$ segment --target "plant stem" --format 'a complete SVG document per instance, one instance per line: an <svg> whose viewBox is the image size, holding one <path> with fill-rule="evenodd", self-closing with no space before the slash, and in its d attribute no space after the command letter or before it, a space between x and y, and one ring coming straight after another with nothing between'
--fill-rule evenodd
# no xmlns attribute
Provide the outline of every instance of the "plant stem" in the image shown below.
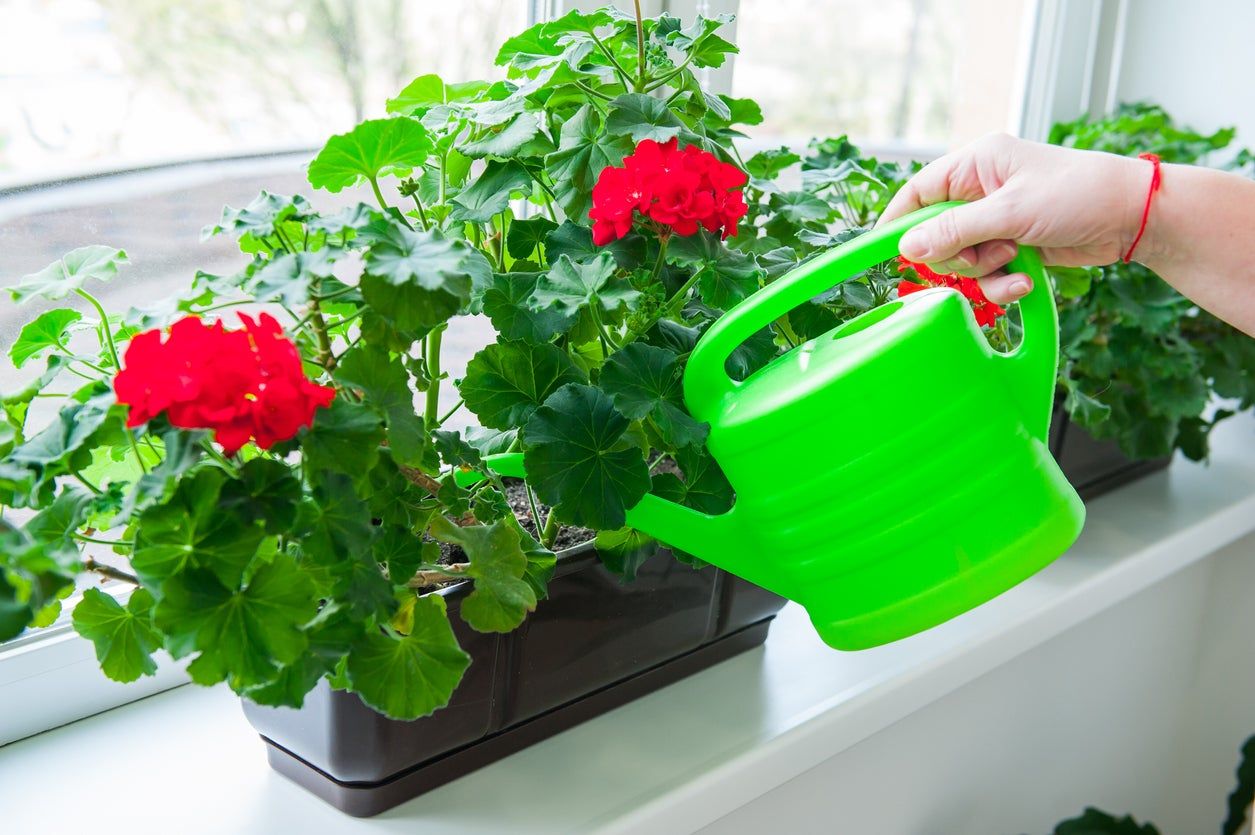
<svg viewBox="0 0 1255 835"><path fill-rule="evenodd" d="M75 532L71 532L71 537L76 540L88 543L112 546L130 546L134 545L133 540L108 540L85 535Z"/></svg>
<svg viewBox="0 0 1255 835"><path fill-rule="evenodd" d="M430 332L427 338L427 369L430 380L429 386L426 392L425 413L424 417L426 426L430 430L439 425L438 415L439 405L440 356L442 337L445 326L441 325Z"/></svg>
<svg viewBox="0 0 1255 835"><path fill-rule="evenodd" d="M463 399L459 399L457 403L444 415L439 418L438 425L442 425L458 411L463 406L465 401Z"/></svg>
<svg viewBox="0 0 1255 835"><path fill-rule="evenodd" d="M542 531L540 537L541 544L546 548L551 548L559 530L559 526L554 509L551 509L546 520Z"/></svg>
<svg viewBox="0 0 1255 835"><path fill-rule="evenodd" d="M398 465L398 469L405 478L418 486L422 487L434 496L437 494L441 487L440 483L427 474L416 468L404 465Z"/></svg>
<svg viewBox="0 0 1255 835"><path fill-rule="evenodd" d="M135 459L142 472L148 473L148 468L141 455L134 435L129 429L124 430Z"/></svg>
<svg viewBox="0 0 1255 835"><path fill-rule="evenodd" d="M380 206L387 215L393 215L392 208L386 202L378 185L377 178L371 177L369 181L376 199ZM398 212L394 214L409 228L413 230L413 226L405 218L402 213Z"/></svg>
<svg viewBox="0 0 1255 835"><path fill-rule="evenodd" d="M646 87L644 92L651 92L665 85L672 79L681 74L688 66L693 61L694 55L689 55L680 66L670 73Z"/></svg>
<svg viewBox="0 0 1255 835"><path fill-rule="evenodd" d="M96 310L100 318L100 327L114 365L115 370L121 370L121 364L106 312L98 300L90 293L78 288L74 291L81 297L87 300Z"/></svg>
<svg viewBox="0 0 1255 835"><path fill-rule="evenodd" d="M212 446L212 442L207 439L201 442L201 447L213 458L221 464L230 472L235 472L237 468L233 463L220 452Z"/></svg>
<svg viewBox="0 0 1255 835"><path fill-rule="evenodd" d="M470 563L456 563L448 565L419 569L411 579L407 582L407 586L412 589L423 588L444 583L462 578L470 567Z"/></svg>
<svg viewBox="0 0 1255 835"><path fill-rule="evenodd" d="M645 86L646 82L646 67L643 22L640 0L634 0L634 8L636 20L638 55L638 80L636 86L637 92L641 92Z"/></svg>
<svg viewBox="0 0 1255 835"><path fill-rule="evenodd" d="M132 574L117 568L99 562L90 557L83 560L83 566L84 570L93 572L108 578L126 582L137 586L141 585L139 578Z"/></svg>
<svg viewBox="0 0 1255 835"><path fill-rule="evenodd" d="M421 226L424 231L429 231L429 221L424 208L416 192L411 196L416 206L419 216Z"/></svg>
<svg viewBox="0 0 1255 835"><path fill-rule="evenodd" d="M90 490L94 495L101 495L103 491L84 477L79 471L76 470L71 473L72 476Z"/></svg>
<svg viewBox="0 0 1255 835"><path fill-rule="evenodd" d="M591 304L588 309L601 338L611 348L616 350L620 347L618 342L614 339L608 331L603 322L597 304Z"/></svg>
<svg viewBox="0 0 1255 835"><path fill-rule="evenodd" d="M331 343L326 322L323 316L318 298L316 296L311 299L309 312L307 317L316 334L319 347L318 362L329 373L334 370L336 361L333 355Z"/></svg>
<svg viewBox="0 0 1255 835"><path fill-rule="evenodd" d="M592 39L602 52L610 61L614 67L626 93L630 88L630 78L628 73L618 61L612 52L600 38L593 32L591 32Z"/></svg>
<svg viewBox="0 0 1255 835"><path fill-rule="evenodd" d="M604 101L613 101L613 97L607 95L600 92L585 84L577 79L573 79L573 84L589 95Z"/></svg>
<svg viewBox="0 0 1255 835"><path fill-rule="evenodd" d="M501 225L498 250L498 272L506 272L505 256L506 258L506 240L508 221L505 210L500 215L501 221Z"/></svg>
<svg viewBox="0 0 1255 835"><path fill-rule="evenodd" d="M538 534L540 533L541 521L537 506L536 498L530 485L524 482L524 486L529 505L532 523Z"/></svg>

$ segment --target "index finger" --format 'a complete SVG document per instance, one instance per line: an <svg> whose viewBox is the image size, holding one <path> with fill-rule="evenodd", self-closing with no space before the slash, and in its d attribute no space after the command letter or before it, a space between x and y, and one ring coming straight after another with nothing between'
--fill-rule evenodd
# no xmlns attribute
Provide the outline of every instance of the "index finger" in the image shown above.
<svg viewBox="0 0 1255 835"><path fill-rule="evenodd" d="M960 151L940 157L926 165L916 174L894 195L877 221L877 226L917 210L926 206L951 200L973 200L985 195L956 184L956 175L961 163Z"/></svg>

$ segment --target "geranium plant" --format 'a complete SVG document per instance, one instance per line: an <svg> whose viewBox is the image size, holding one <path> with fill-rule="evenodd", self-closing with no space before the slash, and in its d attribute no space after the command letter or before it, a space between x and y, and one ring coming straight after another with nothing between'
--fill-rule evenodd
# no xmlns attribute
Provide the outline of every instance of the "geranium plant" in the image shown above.
<svg viewBox="0 0 1255 835"><path fill-rule="evenodd" d="M1143 265L1116 263L1098 269L1052 269L1060 308L1061 348L1060 384L1070 416L1096 436L1115 440L1131 458L1150 458L1167 455L1178 449L1191 460L1207 458L1209 434L1216 424L1235 413L1235 407L1209 409L1214 396L1226 399L1241 412L1255 407L1255 342L1223 321L1197 307ZM1179 125L1159 106L1146 103L1124 104L1109 118L1084 118L1053 126L1051 143L1133 156L1145 150L1159 154L1164 162L1202 164L1231 150L1236 131L1228 127L1207 135ZM1227 161L1232 168L1252 173L1252 155L1244 149Z"/></svg>
<svg viewBox="0 0 1255 835"><path fill-rule="evenodd" d="M80 575L100 575L134 588L127 597L89 586L72 613L75 628L94 643L104 673L122 682L153 673L157 649L190 659L189 674L199 684L223 683L259 704L296 705L324 677L392 717L417 718L444 706L470 662L453 635L440 585L474 584L458 615L480 632L514 630L545 596L563 530L596 539L600 557L629 580L652 543L624 525L625 511L650 490L712 514L731 506L731 489L703 445L708 428L687 414L679 389L686 357L705 328L730 307L802 260L871 224L911 169L864 158L845 138L813 142L806 158L782 148L741 160L732 140L762 117L755 102L712 94L697 75L736 50L717 33L729 19L642 18L609 10L570 13L510 38L498 55L508 80L458 83L421 75L386 104L389 114L331 138L307 168L311 186L333 192L357 187L372 201L324 214L304 198L263 193L243 209L228 208L205 235L235 235L248 263L234 275L197 274L179 297L126 312L106 313L92 286L120 277L127 255L106 245L81 248L10 287L15 301L81 299L89 311L54 305L28 323L8 352L15 365L44 364L31 384L4 398L0 434L0 640L54 621ZM742 379L773 356L897 295L900 269L887 263L807 304L750 338L730 359L729 372ZM497 338L470 360L454 403L441 402L442 338L452 319L469 314L489 318ZM531 482L507 483L484 467L484 455L522 450ZM447 422L464 408L478 426L454 432ZM32 427L29 414L60 401L47 425ZM777 184L789 168L802 171L797 188ZM461 488L456 471L477 471L483 479Z"/></svg>

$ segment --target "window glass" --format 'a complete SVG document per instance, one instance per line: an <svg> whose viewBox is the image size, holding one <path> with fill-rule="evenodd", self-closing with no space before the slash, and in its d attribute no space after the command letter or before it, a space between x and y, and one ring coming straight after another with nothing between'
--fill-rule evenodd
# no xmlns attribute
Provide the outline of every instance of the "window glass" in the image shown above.
<svg viewBox="0 0 1255 835"><path fill-rule="evenodd" d="M187 286L196 270L226 274L246 263L229 235L200 242L200 229L218 219L224 205L244 206L261 190L305 194L320 211L371 199L370 192L315 193L305 181L304 166L329 134L350 129L359 119L385 115L384 102L417 75L434 72L450 79L495 78L503 74L493 63L499 43L528 26L529 3L519 0L278 0L262 4L240 0L0 0L0 289L82 245L105 244L126 250L131 261L111 283L88 286L112 315L156 301ZM80 298L17 305L0 292L0 392L12 392L42 371L42 360L14 369L7 354L22 325L50 307L75 307L92 319L97 314ZM459 374L466 360L486 338L473 328L450 338L449 372ZM33 402L26 425L44 427L60 403L51 399ZM86 553L115 566L120 559L105 546L87 546Z"/></svg>
<svg viewBox="0 0 1255 835"><path fill-rule="evenodd" d="M740 0L737 27L738 54L733 71L733 95L757 99L762 104L765 122L755 129L755 138L803 141L812 136L848 133L857 141L874 146L937 151L990 131L1008 129L1016 102L1021 23L1029 1L1014 0Z"/></svg>
<svg viewBox="0 0 1255 835"><path fill-rule="evenodd" d="M118 168L160 161L314 145L369 115L382 115L383 103L416 74L430 72L461 78L499 76L492 64L498 43L527 24L525 0L458 0L452 3L404 0L275 0L261 4L247 0L0 0L0 182L28 182L86 169Z"/></svg>

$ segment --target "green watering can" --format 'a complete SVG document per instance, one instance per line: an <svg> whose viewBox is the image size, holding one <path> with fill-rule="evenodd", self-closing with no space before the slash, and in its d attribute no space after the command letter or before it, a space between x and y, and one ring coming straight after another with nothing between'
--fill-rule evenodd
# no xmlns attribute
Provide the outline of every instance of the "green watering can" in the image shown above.
<svg viewBox="0 0 1255 835"><path fill-rule="evenodd" d="M707 445L737 494L732 510L714 517L649 494L627 512L626 524L804 606L821 638L835 649L854 650L880 645L926 630L997 596L1052 562L1076 540L1084 521L1084 506L1047 449L1057 362L1057 317L1050 285L1036 250L1022 247L1008 269L1030 275L1035 287L1020 303L1025 337L1016 352L1003 355L991 349L963 296L945 287L918 292L869 311L778 357L740 383L726 375L725 360L751 335L835 285L897 255L898 241L909 228L957 204L937 204L880 227L798 267L737 305L710 326L690 354L683 382L685 401L694 418L711 424ZM489 465L504 475L525 476L520 453L489 457Z"/></svg>

